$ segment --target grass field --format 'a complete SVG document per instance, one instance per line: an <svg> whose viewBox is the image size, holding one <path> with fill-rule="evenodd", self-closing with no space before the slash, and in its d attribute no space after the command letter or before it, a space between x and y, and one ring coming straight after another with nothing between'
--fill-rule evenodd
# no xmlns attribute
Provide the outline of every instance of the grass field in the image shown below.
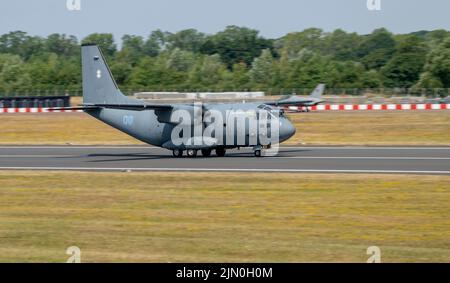
<svg viewBox="0 0 450 283"><path fill-rule="evenodd" d="M442 111L408 111L402 112L398 111L368 112L322 112L293 114L289 116L297 127L297 134L285 144L328 145L440 145L450 145L450 111L444 110ZM0 144L73 144L77 145L88 144L109 144L113 145L138 144L141 143L83 113L53 113L49 114L0 114Z"/></svg>
<svg viewBox="0 0 450 283"><path fill-rule="evenodd" d="M82 262L305 262L366 262L366 248L375 244L381 248L383 262L450 262L450 176L361 175L279 174L179 173L103 173L2 171L0 175L0 262L65 262L68 257L65 253L67 246L76 245L82 249Z"/></svg>
<svg viewBox="0 0 450 283"><path fill-rule="evenodd" d="M370 112L366 111L356 112L317 112L291 115L291 119L297 127L297 134L287 143L296 144L302 143L311 144L359 145L450 145L450 111L404 111Z"/></svg>
<svg viewBox="0 0 450 283"><path fill-rule="evenodd" d="M75 245L82 249L82 262L312 262L366 262L366 248L375 245L381 248L383 262L450 262L450 176L379 175L188 173L108 173L0 171L0 262L65 262L69 256L64 253L67 247ZM297 128L297 133L287 144L326 145L417 145L450 146L450 111L400 112L323 112L294 114L290 116ZM83 113L52 113L48 114L0 114L0 144L84 144L127 145L141 143Z"/></svg>

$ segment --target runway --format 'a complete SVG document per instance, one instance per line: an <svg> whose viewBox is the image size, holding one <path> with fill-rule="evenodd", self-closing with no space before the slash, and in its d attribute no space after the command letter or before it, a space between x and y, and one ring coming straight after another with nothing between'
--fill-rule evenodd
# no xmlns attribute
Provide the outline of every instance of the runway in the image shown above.
<svg viewBox="0 0 450 283"><path fill-rule="evenodd" d="M217 157L213 156L206 158L200 156L196 158L174 158L169 150L152 147L138 146L0 146L0 170L65 170L88 171L195 171L285 172L300 173L304 172L339 173L391 173L414 174L431 174L450 175L450 148L444 147L281 147L278 156L255 158L251 149L233 150L227 152L227 157Z"/></svg>

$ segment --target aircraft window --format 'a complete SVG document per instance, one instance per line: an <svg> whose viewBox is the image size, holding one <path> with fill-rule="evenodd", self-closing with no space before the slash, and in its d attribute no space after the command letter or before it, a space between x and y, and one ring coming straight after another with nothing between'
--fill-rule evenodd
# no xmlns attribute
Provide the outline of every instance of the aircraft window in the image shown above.
<svg viewBox="0 0 450 283"><path fill-rule="evenodd" d="M281 109L273 109L269 112L272 117L277 118L286 118L285 111Z"/></svg>
<svg viewBox="0 0 450 283"><path fill-rule="evenodd" d="M269 114L267 117L267 119L271 119L272 117L277 118L277 117L282 118L287 118L286 114L285 116L285 111L282 109L275 109L267 105L263 105L265 104L257 106L258 109L262 109L267 111ZM257 116L259 120L259 114L257 111Z"/></svg>

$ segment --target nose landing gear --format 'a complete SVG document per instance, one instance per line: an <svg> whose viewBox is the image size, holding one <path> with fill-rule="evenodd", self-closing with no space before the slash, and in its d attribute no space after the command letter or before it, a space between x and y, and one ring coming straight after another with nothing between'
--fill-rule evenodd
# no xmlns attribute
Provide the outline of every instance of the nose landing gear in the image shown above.
<svg viewBox="0 0 450 283"><path fill-rule="evenodd" d="M257 157L261 157L262 155L262 149L264 149L260 146L256 146L253 148L254 152L254 156Z"/></svg>

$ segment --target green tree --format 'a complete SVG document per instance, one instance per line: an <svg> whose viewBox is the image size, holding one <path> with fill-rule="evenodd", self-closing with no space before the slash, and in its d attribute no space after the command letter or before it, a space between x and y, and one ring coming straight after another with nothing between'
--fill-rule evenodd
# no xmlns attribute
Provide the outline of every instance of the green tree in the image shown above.
<svg viewBox="0 0 450 283"><path fill-rule="evenodd" d="M144 40L141 36L127 35L122 36L122 49L116 54L116 58L122 63L128 64L132 66L136 65L141 57L145 55L145 44Z"/></svg>
<svg viewBox="0 0 450 283"><path fill-rule="evenodd" d="M361 60L368 69L378 69L385 65L390 59L395 51L396 44L395 40L390 32L383 28L374 31L363 40L358 48L358 55L361 59Z"/></svg>
<svg viewBox="0 0 450 283"><path fill-rule="evenodd" d="M162 51L166 49L168 38L170 35L170 33L164 32L160 30L154 30L156 31L152 31L150 35L144 45L144 53L148 56L155 57Z"/></svg>
<svg viewBox="0 0 450 283"><path fill-rule="evenodd" d="M32 79L32 85L39 89L53 88L57 85L61 85L57 78L58 78L58 55L54 53L45 53L38 56L34 56L31 58L26 66L26 73L28 73Z"/></svg>
<svg viewBox="0 0 450 283"><path fill-rule="evenodd" d="M233 65L232 73L232 77L231 79L232 83L231 90L237 91L239 90L243 91L249 89L250 77L248 73L247 65L245 63L241 62Z"/></svg>
<svg viewBox="0 0 450 283"><path fill-rule="evenodd" d="M176 48L169 53L169 56L167 62L168 67L176 71L181 72L188 72L193 66L196 58L195 57L193 53Z"/></svg>
<svg viewBox="0 0 450 283"><path fill-rule="evenodd" d="M274 72L275 68L274 67L275 61L270 50L265 48L260 56L253 61L251 70L249 74L252 82L256 87L262 87L260 86L270 87L273 81L275 73Z"/></svg>
<svg viewBox="0 0 450 283"><path fill-rule="evenodd" d="M361 80L361 84L363 88L377 88L382 87L382 79L380 73L377 71L372 69L372 70L367 71L362 74L360 80Z"/></svg>
<svg viewBox="0 0 450 283"><path fill-rule="evenodd" d="M228 75L226 66L221 62L219 55L213 55L209 56L201 56L189 74L189 88L197 90L210 91L214 90L221 91L223 90L224 77L225 79Z"/></svg>
<svg viewBox="0 0 450 283"><path fill-rule="evenodd" d="M148 90L163 90L170 91L183 90L186 86L186 82L188 78L188 72L177 70L176 68L181 66L175 64L171 65L170 60L170 53L164 53L154 57L144 57L132 71L129 78L130 85L136 87L147 87Z"/></svg>
<svg viewBox="0 0 450 283"><path fill-rule="evenodd" d="M266 39L260 36L258 31L244 27L230 26L222 31L208 36L192 28L174 33L155 30L145 40L142 36L128 35L123 36L121 50L117 50L112 34L92 34L82 40L83 43L99 43L119 86L127 88L141 88L149 90L234 90L257 89L275 93L288 92L294 89L312 88L319 82L324 82L330 87L362 88L387 86L392 87L424 87L429 88L450 87L450 34L447 30L420 31L409 34L392 34L385 29L378 29L367 35L359 35L338 29L330 33L314 28L288 34L277 40ZM76 37L63 34L52 34L45 38L29 35L21 30L0 35L0 53L2 62L0 82L0 91L28 87L45 89L81 87L80 48Z"/></svg>
<svg viewBox="0 0 450 283"><path fill-rule="evenodd" d="M54 81L54 85L60 86L60 89L77 88L81 88L81 66L78 59L74 58L67 60L62 57L58 57L58 62L56 68L56 76ZM52 88L49 85L48 88Z"/></svg>
<svg viewBox="0 0 450 283"><path fill-rule="evenodd" d="M130 82L133 86L138 87L147 86L145 87L150 87L151 90L157 89L165 85L165 79L166 65L162 58L144 57L134 69L130 75Z"/></svg>
<svg viewBox="0 0 450 283"><path fill-rule="evenodd" d="M125 86L128 84L131 72L133 71L133 66L125 60L122 60L118 59L111 63L110 65L111 71L114 77L114 78L119 86Z"/></svg>
<svg viewBox="0 0 450 283"><path fill-rule="evenodd" d="M347 61L343 62L334 61L330 62L327 68L329 68L324 75L323 81L327 83L327 85L331 87L350 88L362 88L363 86L362 77L365 72L364 66L360 63L356 63L351 61Z"/></svg>
<svg viewBox="0 0 450 283"><path fill-rule="evenodd" d="M424 68L424 72L421 76L418 86L423 87L439 88L440 87L450 88L450 37L449 37L431 51L428 55L426 60L426 64Z"/></svg>
<svg viewBox="0 0 450 283"><path fill-rule="evenodd" d="M360 36L355 33L348 33L340 29L336 29L333 33L325 36L324 40L324 46L322 52L325 54L331 55L334 59L343 61L350 60L357 60L357 51L356 47L360 44L361 39Z"/></svg>
<svg viewBox="0 0 450 283"><path fill-rule="evenodd" d="M117 50L117 47L114 41L114 38L112 34L108 33L96 33L88 35L86 38L85 37L82 41L83 44L87 44L91 43L96 44L100 47L103 53L106 57L112 58L115 54Z"/></svg>
<svg viewBox="0 0 450 283"><path fill-rule="evenodd" d="M0 53L7 53L19 55L22 59L27 60L33 55L44 51L44 46L43 39L39 37L28 36L27 33L20 31L14 31L7 34L0 36Z"/></svg>
<svg viewBox="0 0 450 283"><path fill-rule="evenodd" d="M214 35L207 37L207 38L201 49L202 53L211 55L217 53L230 70L234 64L242 62L248 65L250 65L254 59L259 56L264 49L272 49L272 43L271 41L259 36L259 32L255 30L243 27L232 26L228 26L225 30Z"/></svg>
<svg viewBox="0 0 450 283"><path fill-rule="evenodd" d="M25 70L25 65L22 59L18 55L6 54L0 54L0 91L9 91L17 89L25 88L30 87L31 83L31 79L29 75Z"/></svg>
<svg viewBox="0 0 450 283"><path fill-rule="evenodd" d="M47 52L54 53L60 56L68 57L79 56L80 50L78 42L76 36L68 36L64 34L50 34L45 41L45 49Z"/></svg>
<svg viewBox="0 0 450 283"><path fill-rule="evenodd" d="M205 34L199 32L195 29L186 29L173 34L167 34L167 41L170 49L178 49L186 51L195 52L199 52L201 49L205 41Z"/></svg>
<svg viewBox="0 0 450 283"><path fill-rule="evenodd" d="M285 54L289 59L295 58L300 51L304 50L308 50L318 52L322 50L324 46L324 42L323 38L325 33L320 29L316 28L310 28L300 32L289 33L278 41L276 45L280 48L281 52Z"/></svg>
<svg viewBox="0 0 450 283"><path fill-rule="evenodd" d="M414 85L418 81L426 60L426 47L423 41L416 36L411 35L399 42L396 52L388 63L383 67L381 71L385 79L384 85L391 87L404 87L408 88Z"/></svg>
<svg viewBox="0 0 450 283"><path fill-rule="evenodd" d="M284 81L284 85L281 86L282 88L293 89L312 88L316 86L318 82L324 82L330 69L330 59L315 53L308 50L304 50L299 53L297 57L289 62L289 66L288 73L284 75L287 77Z"/></svg>

